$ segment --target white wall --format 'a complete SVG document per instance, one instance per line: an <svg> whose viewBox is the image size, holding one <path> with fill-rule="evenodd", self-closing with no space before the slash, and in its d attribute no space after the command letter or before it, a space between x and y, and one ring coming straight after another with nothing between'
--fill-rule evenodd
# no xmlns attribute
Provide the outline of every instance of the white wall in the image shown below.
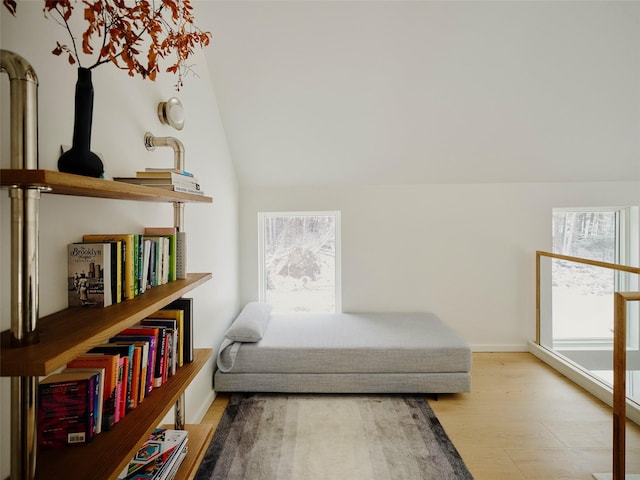
<svg viewBox="0 0 640 480"><path fill-rule="evenodd" d="M342 293L343 311L432 311L465 338L475 350L526 350L528 341L535 338L535 251L551 249L551 214L554 207L639 205L640 201L640 182L614 183L527 183L341 187L329 188L241 188L240 255L241 299L243 303L257 298L257 211L340 210L342 214Z"/></svg>
<svg viewBox="0 0 640 480"><path fill-rule="evenodd" d="M199 52L192 61L199 78L190 75L180 93L174 90L175 76L162 74L156 82L131 77L109 64L93 69L93 81L95 90L92 150L104 154L107 176L129 176L146 166L173 166L173 150L161 147L150 153L143 146L144 132L149 131L158 136L175 136L185 144L187 168L199 177L206 193L214 197L214 204L186 205L185 226L188 236L188 271L213 273L213 279L190 293L195 299L195 346L217 348L224 330L238 310L238 186L204 55ZM66 244L81 239L82 234L96 232L138 232L145 226L165 226L173 223L173 211L171 205L46 195L41 199L40 234L40 314L44 315L66 307ZM66 34L56 23L43 17L41 2L19 2L17 18L12 18L2 6L0 47L19 53L33 65L39 78L39 148L40 168L56 170L59 145L71 143L76 70L63 59L51 55L56 40L67 42ZM9 202L6 190L0 197L1 226L0 245L0 267L2 330L10 327L9 298L10 287L9 228ZM186 421L195 421L212 398L213 359L186 391ZM157 103L176 95L185 106L186 126L179 132L159 123L156 112ZM2 443L1 478L8 476L9 402L9 379L2 379L0 439ZM2 168L9 168L8 77L1 74L2 138ZM82 6L78 3L76 16L82 19Z"/></svg>

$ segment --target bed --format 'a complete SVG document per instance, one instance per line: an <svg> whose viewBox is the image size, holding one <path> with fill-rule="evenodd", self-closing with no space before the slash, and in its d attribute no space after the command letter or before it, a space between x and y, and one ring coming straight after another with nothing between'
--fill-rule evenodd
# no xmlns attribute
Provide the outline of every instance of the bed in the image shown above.
<svg viewBox="0 0 640 480"><path fill-rule="evenodd" d="M214 374L214 389L220 392L244 392L409 393L444 393L467 392L471 390L471 351L463 339L434 315L430 313L352 313L330 314L272 314L269 306L253 301L246 306L227 331L217 357L217 369Z"/></svg>

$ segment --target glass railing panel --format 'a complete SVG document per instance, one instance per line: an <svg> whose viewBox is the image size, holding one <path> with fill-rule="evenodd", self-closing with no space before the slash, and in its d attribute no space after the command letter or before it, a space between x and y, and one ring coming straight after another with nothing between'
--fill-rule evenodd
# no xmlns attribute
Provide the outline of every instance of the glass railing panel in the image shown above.
<svg viewBox="0 0 640 480"><path fill-rule="evenodd" d="M539 344L578 365L584 372L610 388L613 388L613 327L614 317L613 294L617 291L640 291L640 274L616 269L607 264L597 265L566 259L554 258L542 255L539 259L540 264L539 289ZM626 392L629 399L640 404L640 302L627 302L627 326L626 333L627 357Z"/></svg>

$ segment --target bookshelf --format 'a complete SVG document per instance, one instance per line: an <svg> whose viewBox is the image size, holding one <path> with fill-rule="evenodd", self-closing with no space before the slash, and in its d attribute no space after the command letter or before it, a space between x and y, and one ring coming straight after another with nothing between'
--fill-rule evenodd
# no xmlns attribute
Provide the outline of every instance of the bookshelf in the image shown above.
<svg viewBox="0 0 640 480"><path fill-rule="evenodd" d="M39 342L15 347L11 340L13 331L9 330L0 333L0 376L12 377L12 424L21 426L12 430L12 476L22 480L70 478L98 480L115 478L151 432L174 406L176 411L176 428L184 428L190 431L188 455L180 468L177 478L183 479L192 478L213 433L210 425L184 425L184 391L212 356L212 349L196 349L194 361L181 367L172 378L148 396L138 407L127 414L112 430L99 434L86 446L49 450L36 449L37 412L31 401L37 391L38 377L52 373L72 359L184 295L212 278L211 273L189 273L187 277L150 289L138 297L101 309L68 308L35 320L35 329ZM186 203L212 203L211 197L45 170L1 169L0 186L19 191L37 190L51 194L110 199L168 203L174 205L174 225L183 228L183 208ZM37 236L37 231L25 232L29 222L23 220L21 212L12 213L12 237ZM36 201L29 214L37 219L39 206ZM21 275L21 269L12 264L12 277ZM27 270L20 260L12 257L12 262ZM37 242L33 256L37 259ZM17 395L22 402L13 402ZM18 283L18 277L11 280Z"/></svg>
<svg viewBox="0 0 640 480"><path fill-rule="evenodd" d="M212 197L191 194L109 180L93 178L47 170L1 169L0 174L1 187L43 188L54 194L90 197L97 198L158 202L168 202L191 203L195 202L212 203Z"/></svg>

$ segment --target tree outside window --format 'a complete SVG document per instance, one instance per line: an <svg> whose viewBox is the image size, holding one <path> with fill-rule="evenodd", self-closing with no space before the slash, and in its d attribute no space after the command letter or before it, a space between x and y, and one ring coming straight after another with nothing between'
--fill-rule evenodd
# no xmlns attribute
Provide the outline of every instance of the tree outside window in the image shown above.
<svg viewBox="0 0 640 480"><path fill-rule="evenodd" d="M340 310L339 293L339 225L339 212L304 212L282 213L263 213L259 214L260 242L260 300L270 304L276 312L334 313Z"/></svg>

